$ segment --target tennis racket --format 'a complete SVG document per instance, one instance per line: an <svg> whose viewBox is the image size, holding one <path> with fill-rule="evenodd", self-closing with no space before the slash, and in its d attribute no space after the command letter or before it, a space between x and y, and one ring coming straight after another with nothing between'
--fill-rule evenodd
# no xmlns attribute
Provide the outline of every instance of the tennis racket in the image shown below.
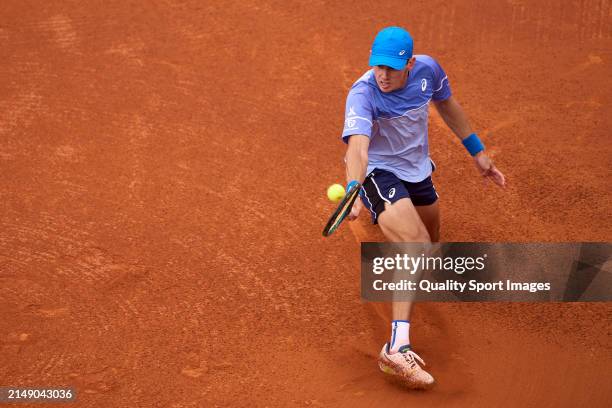
<svg viewBox="0 0 612 408"><path fill-rule="evenodd" d="M355 182L347 192L335 211L329 219L323 231L323 236L327 237L333 233L340 225L344 219L350 212L353 205L358 196L361 187L360 183Z"/></svg>

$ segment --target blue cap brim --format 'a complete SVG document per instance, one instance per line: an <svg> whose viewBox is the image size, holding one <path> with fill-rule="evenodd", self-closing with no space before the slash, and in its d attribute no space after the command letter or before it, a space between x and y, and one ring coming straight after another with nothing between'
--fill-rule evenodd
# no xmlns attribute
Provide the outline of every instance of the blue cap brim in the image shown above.
<svg viewBox="0 0 612 408"><path fill-rule="evenodd" d="M384 55L370 55L369 62L369 66L375 66L382 65L390 67L396 70L400 70L404 69L407 63L407 59Z"/></svg>

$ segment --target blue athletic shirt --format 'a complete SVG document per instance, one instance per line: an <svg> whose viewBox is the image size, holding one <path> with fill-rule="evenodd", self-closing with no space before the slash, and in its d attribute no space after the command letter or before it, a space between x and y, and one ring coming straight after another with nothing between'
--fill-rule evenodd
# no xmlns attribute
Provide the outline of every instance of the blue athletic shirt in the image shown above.
<svg viewBox="0 0 612 408"><path fill-rule="evenodd" d="M345 126L342 135L343 142L348 143L349 136L359 134L368 136L370 140L368 155L369 159L367 171L368 175L374 168L387 170L395 174L398 178L410 182L420 182L432 174L432 164L429 157L428 138L428 120L429 100L444 100L452 96L447 76L441 67L432 57L424 55L415 55L416 60L404 88L385 94L379 89L375 79L373 70L369 70L353 84L346 101Z"/></svg>

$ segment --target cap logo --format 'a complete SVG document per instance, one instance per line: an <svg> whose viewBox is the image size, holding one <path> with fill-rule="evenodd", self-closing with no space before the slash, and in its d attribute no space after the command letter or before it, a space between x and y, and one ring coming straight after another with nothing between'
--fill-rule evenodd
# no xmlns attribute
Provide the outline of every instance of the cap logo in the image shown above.
<svg viewBox="0 0 612 408"><path fill-rule="evenodd" d="M405 50L401 50L399 53L400 56L402 56L407 52Z"/></svg>

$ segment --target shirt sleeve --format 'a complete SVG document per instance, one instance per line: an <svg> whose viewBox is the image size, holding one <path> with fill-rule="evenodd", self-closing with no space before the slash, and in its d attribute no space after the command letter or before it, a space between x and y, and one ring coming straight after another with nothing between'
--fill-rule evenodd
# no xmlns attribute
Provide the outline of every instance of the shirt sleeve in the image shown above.
<svg viewBox="0 0 612 408"><path fill-rule="evenodd" d="M354 88L349 92L346 103L344 129L342 134L342 138L345 143L348 143L349 136L359 134L371 137L373 122L373 112L371 102L366 94L367 90Z"/></svg>
<svg viewBox="0 0 612 408"><path fill-rule="evenodd" d="M431 65L433 72L433 91L432 100L437 101L448 99L452 95L447 75L437 61L431 58Z"/></svg>

